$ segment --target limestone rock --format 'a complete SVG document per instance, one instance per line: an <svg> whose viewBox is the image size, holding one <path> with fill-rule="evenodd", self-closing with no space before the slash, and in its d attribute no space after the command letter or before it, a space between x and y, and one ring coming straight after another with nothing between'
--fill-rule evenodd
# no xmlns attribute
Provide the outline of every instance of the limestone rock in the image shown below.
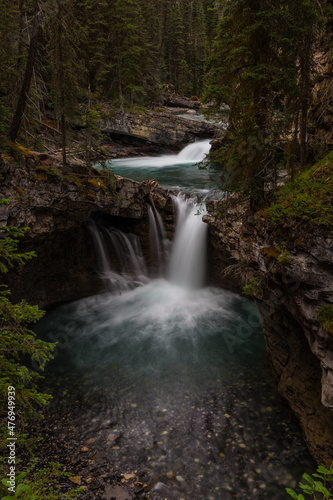
<svg viewBox="0 0 333 500"><path fill-rule="evenodd" d="M272 372L278 384L278 391L287 401L299 420L311 453L318 462L330 465L333 454L333 337L324 332L318 321L316 310L324 303L333 303L333 232L332 228L310 228L304 224L296 224L287 228L282 232L272 232L267 221L258 214L250 215L245 205L239 205L234 209L229 209L230 218L218 218L216 203L210 203L208 207L210 214L203 217L209 226L210 261L214 263L211 276L219 276L219 284L234 291L241 291L246 273L250 269L259 277L264 296L255 299L260 314L268 358ZM288 244L288 259L280 261L278 249Z"/></svg>
<svg viewBox="0 0 333 500"><path fill-rule="evenodd" d="M103 132L112 136L124 137L135 139L144 143L154 144L162 147L176 150L180 149L189 143L199 139L207 139L219 136L222 130L221 126L206 122L196 121L166 112L148 112L144 114L130 113L126 113L106 118L102 121L101 126Z"/></svg>

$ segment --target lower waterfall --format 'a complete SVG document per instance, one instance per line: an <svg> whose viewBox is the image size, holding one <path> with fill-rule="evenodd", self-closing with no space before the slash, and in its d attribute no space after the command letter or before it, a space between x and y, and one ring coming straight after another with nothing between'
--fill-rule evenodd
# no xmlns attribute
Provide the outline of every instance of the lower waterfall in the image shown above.
<svg viewBox="0 0 333 500"><path fill-rule="evenodd" d="M173 242L168 241L165 230L158 214L149 208L151 245L158 264L144 262L139 240L136 236L105 225L92 224L88 227L96 249L96 261L103 284L103 293L59 307L51 312L40 322L37 331L42 338L58 342L54 359L47 368L46 388L52 391L54 398L54 418L58 418L64 440L77 440L77 460L82 460L81 446L87 447L89 475L120 479L135 498L179 500L214 500L285 499L284 486L295 487L304 471L313 465L298 427L278 398L274 382L265 363L265 348L258 312L252 302L230 292L205 285L206 247L206 226L202 221L202 208L192 199L179 194L174 199L176 226Z"/></svg>

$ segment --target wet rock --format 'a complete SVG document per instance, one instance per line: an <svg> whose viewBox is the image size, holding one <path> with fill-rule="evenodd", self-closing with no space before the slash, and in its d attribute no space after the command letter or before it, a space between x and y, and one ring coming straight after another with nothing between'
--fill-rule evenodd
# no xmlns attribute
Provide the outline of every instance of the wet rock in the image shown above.
<svg viewBox="0 0 333 500"><path fill-rule="evenodd" d="M204 216L204 220L209 224L210 259L214 264L213 275L221 277L221 284L226 288L241 291L250 268L261 282L263 293L255 297L261 320L271 370L278 384L278 391L287 401L300 422L311 453L318 462L330 465L333 452L333 337L326 334L318 321L317 310L323 303L333 303L333 274L332 228L313 228L300 224L294 224L280 232L272 232L266 219L258 214L248 216L247 204L225 207L229 216L222 218L218 216L218 202L209 204L210 215ZM283 262L278 259L278 250L288 242L289 258ZM249 334L251 334L251 318L249 318ZM266 407L267 414L272 411L272 407Z"/></svg>
<svg viewBox="0 0 333 500"><path fill-rule="evenodd" d="M116 176L114 190L97 189L92 200L87 195L90 191L89 179L94 181L96 169L86 170L86 177L65 179L59 183L53 183L52 177L41 180L34 177L23 177L17 168L12 174L7 174L2 182L2 197L10 199L10 205L0 206L0 222L3 226L10 225L30 228L21 242L22 251L35 251L39 258L28 261L26 265L7 274L6 279L12 293L12 298L15 302L28 297L30 301L44 308L54 304L77 299L96 294L104 287L96 272L97 265L93 243L86 222L91 219L100 220L140 236L144 255L149 255L149 240L147 204L152 187L146 183L142 183ZM168 191L155 183L152 196L157 210L162 213L164 218L173 218L172 202ZM29 197L23 202L17 200L17 185L25 193L29 193ZM120 263L113 262L115 271Z"/></svg>

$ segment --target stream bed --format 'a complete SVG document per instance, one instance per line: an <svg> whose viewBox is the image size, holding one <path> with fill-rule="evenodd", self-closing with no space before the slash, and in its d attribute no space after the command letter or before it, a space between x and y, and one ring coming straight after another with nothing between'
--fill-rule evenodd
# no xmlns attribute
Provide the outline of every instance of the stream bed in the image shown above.
<svg viewBox="0 0 333 500"><path fill-rule="evenodd" d="M162 229L157 233L157 223L151 230L160 235L160 277L152 277L145 264L137 237L107 227L92 225L90 231L95 247L104 293L57 307L38 324L37 332L44 339L58 342L54 359L46 369L47 387L54 395L53 407L61 417L55 428L70 421L77 442L77 455L87 457L82 477L92 495L84 498L143 498L176 500L287 499L286 487L295 487L303 472L313 470L314 465L305 445L299 427L277 394L276 387L265 362L265 346L258 313L252 302L228 291L205 286L206 244L206 228L194 199L180 195L174 198L176 229L173 242L165 241ZM136 159L116 161L112 166L119 175L129 168L133 178L165 178L168 186L190 189L190 175L184 175L184 169L195 172L194 192L209 190L214 186L206 172L196 171L195 162L202 160L207 149L207 140L169 158ZM123 262L123 272L115 272L110 265L111 253L118 253ZM124 486L125 497L117 496L115 483ZM153 169L155 174L148 176L148 169ZM200 174L205 179L200 185Z"/></svg>

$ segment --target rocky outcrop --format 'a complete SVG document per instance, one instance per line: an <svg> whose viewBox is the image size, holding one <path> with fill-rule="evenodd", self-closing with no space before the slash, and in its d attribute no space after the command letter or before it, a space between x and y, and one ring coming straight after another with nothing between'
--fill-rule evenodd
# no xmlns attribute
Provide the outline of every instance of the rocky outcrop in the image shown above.
<svg viewBox="0 0 333 500"><path fill-rule="evenodd" d="M209 208L210 214L204 217L209 226L211 259L215 264L215 272L224 286L237 290L252 276L253 291L260 314L270 366L278 385L278 391L288 402L301 424L310 450L319 463L330 465L333 455L333 336L324 330L318 321L317 310L322 304L333 303L333 228L313 228L300 223L283 230L268 223L264 214L249 215L246 206L238 206L236 210L217 215L219 205L211 204Z"/></svg>
<svg viewBox="0 0 333 500"><path fill-rule="evenodd" d="M96 271L96 259L92 241L87 225L90 219L101 219L123 230L140 235L144 252L148 253L149 239L147 204L153 202L166 219L172 219L172 205L167 191L155 183L153 187L147 183L141 183L117 176L106 176L93 169L79 167L64 175L59 169L44 165L43 154L42 159L37 161L31 157L26 158L25 166L15 168L10 162L2 165L2 174L4 178L1 189L1 198L10 199L9 205L0 206L0 226L10 225L30 228L20 245L22 251L35 251L38 258L30 260L26 265L5 275L15 301L27 296L30 302L44 307L97 293L102 286Z"/></svg>
<svg viewBox="0 0 333 500"><path fill-rule="evenodd" d="M112 137L127 139L132 142L139 141L143 144L157 145L162 148L167 149L179 150L187 144L199 139L204 139L213 138L221 133L221 127L204 121L196 121L177 116L167 111L161 112L147 112L143 114L133 113L126 113L119 115L104 118L101 124L101 130Z"/></svg>
<svg viewBox="0 0 333 500"><path fill-rule="evenodd" d="M201 103L200 105L199 99L195 96L194 95L191 99L183 96L181 96L173 92L165 92L167 93L163 93L161 97L162 101L165 106L181 108L196 109L200 109Z"/></svg>

